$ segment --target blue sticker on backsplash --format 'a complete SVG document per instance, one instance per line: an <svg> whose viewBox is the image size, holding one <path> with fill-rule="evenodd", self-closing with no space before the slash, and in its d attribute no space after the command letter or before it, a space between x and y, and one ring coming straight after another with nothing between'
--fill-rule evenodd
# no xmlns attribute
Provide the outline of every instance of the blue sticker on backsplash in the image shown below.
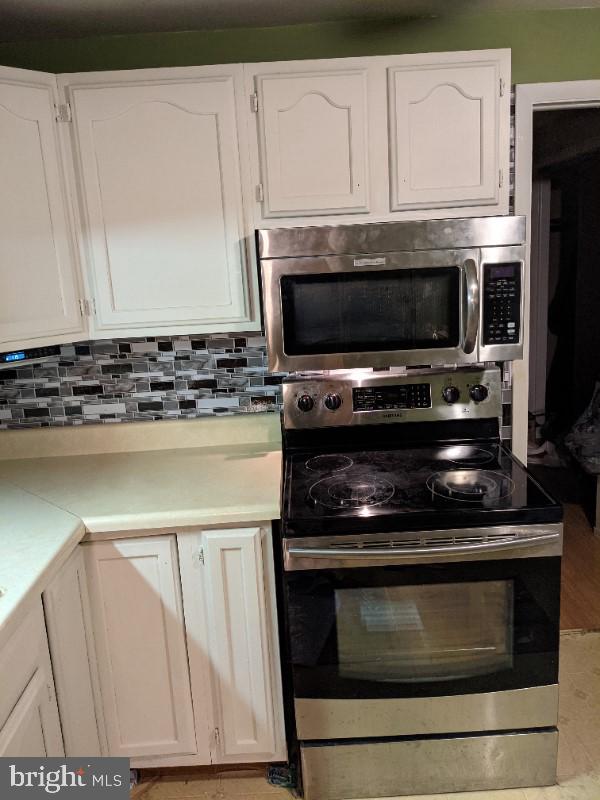
<svg viewBox="0 0 600 800"><path fill-rule="evenodd" d="M222 336L160 337L104 340L62 345L59 356L43 363L0 370L0 429L24 428L218 416L252 412L279 412L281 408L281 383L286 374L268 372L264 337L248 334L226 334Z"/></svg>

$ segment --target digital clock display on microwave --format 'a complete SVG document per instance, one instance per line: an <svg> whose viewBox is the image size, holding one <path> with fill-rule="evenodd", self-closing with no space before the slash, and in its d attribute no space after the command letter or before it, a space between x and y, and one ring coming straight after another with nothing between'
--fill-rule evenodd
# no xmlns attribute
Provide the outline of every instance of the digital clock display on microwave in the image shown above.
<svg viewBox="0 0 600 800"><path fill-rule="evenodd" d="M6 363L17 362L26 359L25 352L21 351L6 354L4 359Z"/></svg>
<svg viewBox="0 0 600 800"><path fill-rule="evenodd" d="M353 408L354 412L398 409L431 408L431 388L429 383L386 386L374 386L357 388L353 388Z"/></svg>

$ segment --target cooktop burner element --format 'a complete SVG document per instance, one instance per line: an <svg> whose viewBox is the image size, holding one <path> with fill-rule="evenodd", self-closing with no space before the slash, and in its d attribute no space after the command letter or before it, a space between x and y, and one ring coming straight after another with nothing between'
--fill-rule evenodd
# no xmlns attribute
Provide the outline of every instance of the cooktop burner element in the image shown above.
<svg viewBox="0 0 600 800"><path fill-rule="evenodd" d="M376 476L367 476L355 479L332 476L315 483L309 490L309 499L316 504L320 504L329 508L360 508L366 506L379 505L388 501L394 495L394 486L388 481Z"/></svg>
<svg viewBox="0 0 600 800"><path fill-rule="evenodd" d="M454 464L466 467L478 467L494 461L495 457L494 453L489 450L469 445L459 445L455 446L447 447L439 449L439 457Z"/></svg>
<svg viewBox="0 0 600 800"><path fill-rule="evenodd" d="M515 485L512 479L504 473L482 470L474 470L460 469L434 473L427 480L427 486L434 496L434 500L440 497L443 501L472 503L484 506L493 505L504 498L508 497L513 493Z"/></svg>
<svg viewBox="0 0 600 800"><path fill-rule="evenodd" d="M307 460L305 464L306 468L312 471L329 473L342 471L351 467L353 463L352 459L342 455L337 455L321 455L313 457Z"/></svg>

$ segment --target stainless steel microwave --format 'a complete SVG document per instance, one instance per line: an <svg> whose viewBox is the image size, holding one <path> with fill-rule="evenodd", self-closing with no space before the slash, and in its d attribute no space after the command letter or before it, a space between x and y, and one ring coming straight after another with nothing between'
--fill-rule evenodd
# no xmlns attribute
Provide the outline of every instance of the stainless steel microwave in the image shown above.
<svg viewBox="0 0 600 800"><path fill-rule="evenodd" d="M523 294L525 251L525 216L491 217L258 230L258 251L262 273L263 305L269 363L271 370L292 371L468 363L520 359L523 351Z"/></svg>

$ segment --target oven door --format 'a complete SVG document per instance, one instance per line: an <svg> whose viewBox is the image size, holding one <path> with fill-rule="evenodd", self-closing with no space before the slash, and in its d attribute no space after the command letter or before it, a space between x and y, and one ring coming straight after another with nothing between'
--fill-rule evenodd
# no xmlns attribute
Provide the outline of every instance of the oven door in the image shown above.
<svg viewBox="0 0 600 800"><path fill-rule="evenodd" d="M270 369L287 371L416 365L472 363L478 361L479 293L479 249L389 253L366 256L327 256L267 260L262 262L263 300Z"/></svg>
<svg viewBox="0 0 600 800"><path fill-rule="evenodd" d="M362 565L355 559L356 566L331 567L285 572L285 588L298 739L313 740L510 730L554 726L557 720L560 566L559 555L535 556L522 550L515 556L438 563ZM541 545L542 552L553 552L547 543Z"/></svg>

